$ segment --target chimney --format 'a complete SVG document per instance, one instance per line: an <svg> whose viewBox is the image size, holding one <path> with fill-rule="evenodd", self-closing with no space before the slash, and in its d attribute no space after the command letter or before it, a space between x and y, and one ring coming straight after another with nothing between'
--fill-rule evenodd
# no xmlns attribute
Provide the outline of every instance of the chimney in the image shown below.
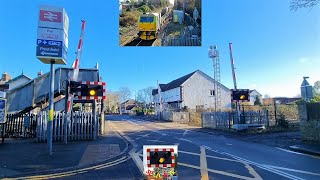
<svg viewBox="0 0 320 180"><path fill-rule="evenodd" d="M43 75L42 74L42 71L41 70L36 74L39 76Z"/></svg>
<svg viewBox="0 0 320 180"><path fill-rule="evenodd" d="M11 80L11 76L6 72L5 71L2 75L1 81L7 82L7 81Z"/></svg>

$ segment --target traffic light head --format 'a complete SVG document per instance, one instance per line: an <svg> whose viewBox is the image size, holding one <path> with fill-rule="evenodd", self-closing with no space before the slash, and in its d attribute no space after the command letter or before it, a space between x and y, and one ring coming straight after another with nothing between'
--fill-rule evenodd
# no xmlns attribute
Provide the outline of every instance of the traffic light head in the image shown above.
<svg viewBox="0 0 320 180"><path fill-rule="evenodd" d="M81 96L103 96L103 86L101 85L83 85L81 89Z"/></svg>
<svg viewBox="0 0 320 180"><path fill-rule="evenodd" d="M250 93L248 89L243 89L239 90L232 90L232 101L250 101Z"/></svg>
<svg viewBox="0 0 320 180"><path fill-rule="evenodd" d="M74 81L70 81L69 85L70 89L70 93L72 94L78 92L80 92L81 88L81 83L79 82Z"/></svg>
<svg viewBox="0 0 320 180"><path fill-rule="evenodd" d="M150 164L172 164L172 158L171 153L170 151L164 152L166 151L162 151L160 152L151 152Z"/></svg>

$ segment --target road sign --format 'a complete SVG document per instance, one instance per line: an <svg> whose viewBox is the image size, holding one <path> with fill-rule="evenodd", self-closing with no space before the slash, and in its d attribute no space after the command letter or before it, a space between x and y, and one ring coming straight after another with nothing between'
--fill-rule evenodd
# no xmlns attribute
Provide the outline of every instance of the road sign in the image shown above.
<svg viewBox="0 0 320 180"><path fill-rule="evenodd" d="M6 99L4 99L0 98L0 123L5 123L6 121Z"/></svg>
<svg viewBox="0 0 320 180"><path fill-rule="evenodd" d="M55 41L51 40L37 39L37 45L44 46L60 46L58 47L62 46L62 41Z"/></svg>
<svg viewBox="0 0 320 180"><path fill-rule="evenodd" d="M63 30L67 35L68 33L69 23L69 19L66 12L64 8L58 7L46 6L42 6L40 7L39 16L39 20L38 25L39 27L43 27L50 28L59 29Z"/></svg>
<svg viewBox="0 0 320 180"><path fill-rule="evenodd" d="M47 64L49 64L51 63L51 59L55 59L55 64L66 64L67 54L67 53L63 47L51 46L37 46L36 54L37 58L41 60L43 62Z"/></svg>
<svg viewBox="0 0 320 180"><path fill-rule="evenodd" d="M68 47L68 37L66 33L62 30L58 29L42 28L38 28L37 39L43 40L60 41L64 44L67 49ZM38 44L38 41L37 42ZM43 44L43 41L42 42Z"/></svg>

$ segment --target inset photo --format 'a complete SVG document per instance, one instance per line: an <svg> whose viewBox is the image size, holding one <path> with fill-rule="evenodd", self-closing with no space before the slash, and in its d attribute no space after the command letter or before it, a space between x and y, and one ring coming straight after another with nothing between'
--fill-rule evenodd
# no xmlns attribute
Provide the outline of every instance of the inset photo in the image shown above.
<svg viewBox="0 0 320 180"><path fill-rule="evenodd" d="M119 45L122 46L201 46L201 23L202 15L201 0L119 0Z"/></svg>

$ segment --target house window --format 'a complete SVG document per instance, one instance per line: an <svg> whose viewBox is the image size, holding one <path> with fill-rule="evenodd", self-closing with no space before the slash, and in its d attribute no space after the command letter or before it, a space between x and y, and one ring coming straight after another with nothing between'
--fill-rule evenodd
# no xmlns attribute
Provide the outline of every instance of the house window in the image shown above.
<svg viewBox="0 0 320 180"><path fill-rule="evenodd" d="M214 96L214 90L210 90L210 96Z"/></svg>

